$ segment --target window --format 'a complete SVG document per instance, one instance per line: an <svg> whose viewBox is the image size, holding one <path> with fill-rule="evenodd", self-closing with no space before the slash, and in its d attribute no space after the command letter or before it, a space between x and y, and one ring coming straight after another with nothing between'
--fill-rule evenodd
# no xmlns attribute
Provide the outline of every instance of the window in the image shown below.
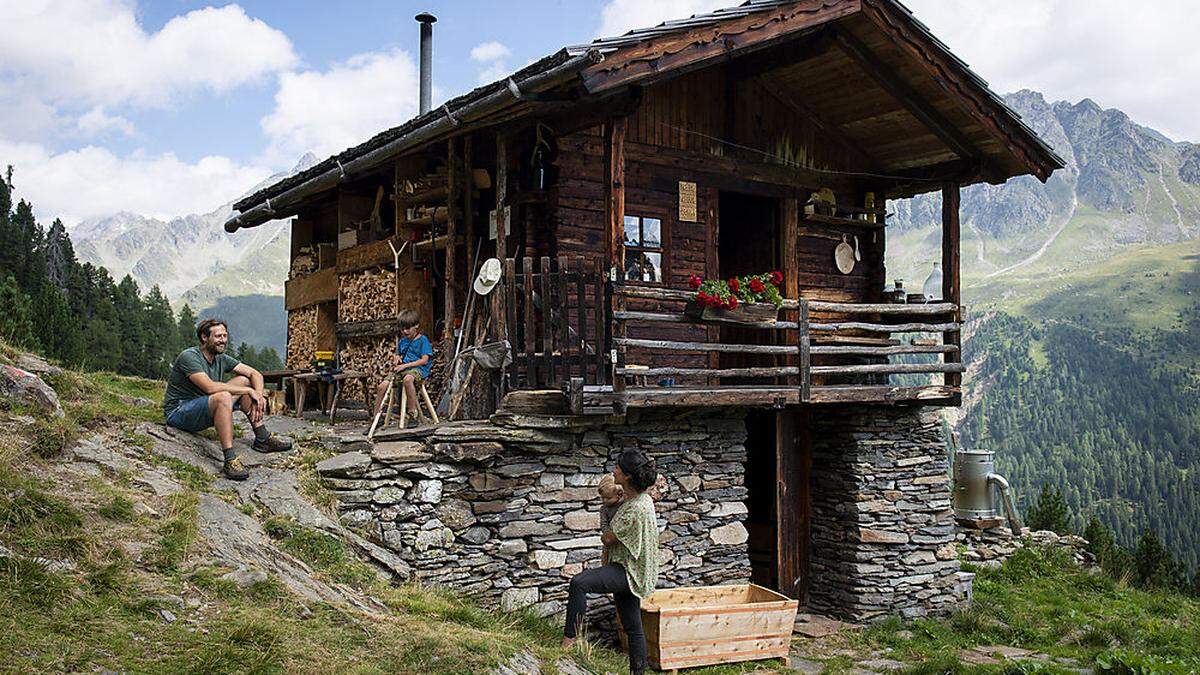
<svg viewBox="0 0 1200 675"><path fill-rule="evenodd" d="M658 283L662 281L662 257L663 253L661 220L656 218L626 215L624 219L624 278L628 281L638 281Z"/></svg>

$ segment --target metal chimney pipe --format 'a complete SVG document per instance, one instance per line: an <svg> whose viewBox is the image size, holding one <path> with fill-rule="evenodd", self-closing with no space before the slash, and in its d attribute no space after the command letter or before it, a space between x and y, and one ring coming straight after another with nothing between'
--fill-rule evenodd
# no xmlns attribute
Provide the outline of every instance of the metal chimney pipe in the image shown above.
<svg viewBox="0 0 1200 675"><path fill-rule="evenodd" d="M420 23L419 92L419 111L422 115L431 109L431 100L432 78L431 72L432 52L432 25L437 19L431 14L423 12L414 18Z"/></svg>

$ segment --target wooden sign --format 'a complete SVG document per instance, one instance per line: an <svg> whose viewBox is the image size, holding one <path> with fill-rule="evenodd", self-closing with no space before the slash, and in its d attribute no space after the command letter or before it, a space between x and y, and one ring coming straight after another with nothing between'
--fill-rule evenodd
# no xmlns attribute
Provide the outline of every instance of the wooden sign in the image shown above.
<svg viewBox="0 0 1200 675"><path fill-rule="evenodd" d="M697 186L695 182L679 181L678 185L679 195L679 210L678 219L682 222L697 222Z"/></svg>

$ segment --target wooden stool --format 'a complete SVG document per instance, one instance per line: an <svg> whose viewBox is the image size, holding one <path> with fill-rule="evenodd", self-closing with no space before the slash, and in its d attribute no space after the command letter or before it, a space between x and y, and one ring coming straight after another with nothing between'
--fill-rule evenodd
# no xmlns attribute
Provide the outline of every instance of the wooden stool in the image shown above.
<svg viewBox="0 0 1200 675"><path fill-rule="evenodd" d="M391 420L391 403L394 399L395 390L400 390L400 401L399 424L400 428L405 428L407 417L407 392L403 385L402 378L394 381L384 402L385 414L383 425L385 427L389 425ZM424 380L416 385L420 398L424 403L431 419L434 424L441 423L427 391ZM418 411L421 406L418 402Z"/></svg>
<svg viewBox="0 0 1200 675"><path fill-rule="evenodd" d="M337 404L343 387L347 381L358 380L361 385L365 402L369 411L374 408L366 374L356 371L347 370L332 376L328 379L324 376L317 373L302 373L291 376L295 387L295 411L296 417L302 417L309 382L317 384L320 408L323 413L328 410L331 423L335 423Z"/></svg>

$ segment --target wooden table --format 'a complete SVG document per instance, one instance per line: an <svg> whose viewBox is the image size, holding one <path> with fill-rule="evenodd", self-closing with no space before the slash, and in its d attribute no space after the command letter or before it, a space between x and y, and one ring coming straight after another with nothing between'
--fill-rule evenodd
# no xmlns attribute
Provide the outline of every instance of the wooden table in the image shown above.
<svg viewBox="0 0 1200 675"><path fill-rule="evenodd" d="M318 396L323 414L327 408L331 424L336 422L336 410L338 401L345 382L357 380L361 384L364 400L368 410L374 409L367 375L358 371L346 370L330 376L315 372L306 372L294 374L291 378L295 384L295 405L296 417L301 417L303 412L309 384L316 383L318 390Z"/></svg>

